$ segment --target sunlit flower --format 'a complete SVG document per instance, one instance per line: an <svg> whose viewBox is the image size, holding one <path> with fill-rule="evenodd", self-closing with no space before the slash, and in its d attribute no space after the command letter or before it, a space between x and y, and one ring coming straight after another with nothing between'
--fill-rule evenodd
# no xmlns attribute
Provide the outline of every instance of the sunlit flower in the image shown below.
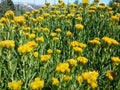
<svg viewBox="0 0 120 90"><path fill-rule="evenodd" d="M34 90L36 90L40 89L41 90L44 86L44 80L41 80L38 76L37 79L36 77L34 81L30 83L30 87Z"/></svg>
<svg viewBox="0 0 120 90"><path fill-rule="evenodd" d="M110 80L112 81L114 79L113 75L111 71L107 71L106 73L106 77Z"/></svg>
<svg viewBox="0 0 120 90"><path fill-rule="evenodd" d="M54 78L53 76L52 81L52 85L53 85L57 86L59 83L59 82L58 78Z"/></svg>
<svg viewBox="0 0 120 90"><path fill-rule="evenodd" d="M84 64L85 64L89 61L88 60L86 57L82 57L80 55L77 59L79 63L80 62Z"/></svg>
<svg viewBox="0 0 120 90"><path fill-rule="evenodd" d="M18 81L13 81L8 83L8 88L12 90L21 90L22 85L22 81L20 80Z"/></svg>

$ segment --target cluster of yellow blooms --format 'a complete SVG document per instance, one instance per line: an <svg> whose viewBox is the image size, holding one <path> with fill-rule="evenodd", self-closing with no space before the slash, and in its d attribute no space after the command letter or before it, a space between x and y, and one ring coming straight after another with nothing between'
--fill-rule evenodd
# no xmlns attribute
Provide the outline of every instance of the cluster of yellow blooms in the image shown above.
<svg viewBox="0 0 120 90"><path fill-rule="evenodd" d="M36 40L36 41L40 42L44 42L44 37L42 35L41 37L37 37Z"/></svg>
<svg viewBox="0 0 120 90"><path fill-rule="evenodd" d="M36 77L34 81L30 83L30 87L34 90L41 90L44 86L44 80L41 80L38 76L37 79Z"/></svg>
<svg viewBox="0 0 120 90"><path fill-rule="evenodd" d="M44 62L48 62L50 60L51 56L52 55L41 55L41 61Z"/></svg>
<svg viewBox="0 0 120 90"><path fill-rule="evenodd" d="M90 44L96 45L100 45L100 39L99 38L95 38L95 39L89 41Z"/></svg>
<svg viewBox="0 0 120 90"><path fill-rule="evenodd" d="M69 64L66 62L62 63L61 63L56 67L56 71L62 73L69 73L70 71Z"/></svg>
<svg viewBox="0 0 120 90"><path fill-rule="evenodd" d="M81 24L76 24L75 26L76 30L83 30L83 27L85 27Z"/></svg>
<svg viewBox="0 0 120 90"><path fill-rule="evenodd" d="M18 48L18 52L22 54L25 54L30 52L39 45L35 42L33 41L31 41L26 44L22 46L19 46Z"/></svg>
<svg viewBox="0 0 120 90"><path fill-rule="evenodd" d="M112 57L111 59L114 65L119 65L120 63L120 58L118 57Z"/></svg>
<svg viewBox="0 0 120 90"><path fill-rule="evenodd" d="M88 60L86 57L81 57L80 55L77 59L78 62L85 64L89 61Z"/></svg>
<svg viewBox="0 0 120 90"><path fill-rule="evenodd" d="M22 81L20 80L18 81L13 81L8 83L8 88L12 90L21 90L22 85Z"/></svg>
<svg viewBox="0 0 120 90"><path fill-rule="evenodd" d="M94 71L88 71L90 72L85 72L81 74L81 75L77 77L77 81L80 83L84 82L83 81L83 80L87 81L88 84L94 89L98 87L97 80L98 76L98 72Z"/></svg>
<svg viewBox="0 0 120 90"><path fill-rule="evenodd" d="M103 37L102 39L106 44L111 45L119 45L119 42L111 38L107 37Z"/></svg>
<svg viewBox="0 0 120 90"><path fill-rule="evenodd" d="M48 54L52 54L53 53L52 49L48 49L47 52Z"/></svg>
<svg viewBox="0 0 120 90"><path fill-rule="evenodd" d="M14 15L14 12L10 10L8 10L5 14L4 16L7 18L9 18L13 19Z"/></svg>
<svg viewBox="0 0 120 90"><path fill-rule="evenodd" d="M15 44L13 40L3 40L5 41L0 41L0 47L5 48L6 48L10 49L15 47Z"/></svg>
<svg viewBox="0 0 120 90"><path fill-rule="evenodd" d="M84 48L86 48L87 45L83 43L81 43L77 41L72 41L70 44L71 47L73 47L73 49L76 53L77 52L81 53L82 52Z"/></svg>
<svg viewBox="0 0 120 90"><path fill-rule="evenodd" d="M14 19L15 22L21 25L23 25L25 22L25 20L23 16L15 16Z"/></svg>
<svg viewBox="0 0 120 90"><path fill-rule="evenodd" d="M77 61L73 59L69 59L66 61L70 64L69 65L74 67L77 66Z"/></svg>
<svg viewBox="0 0 120 90"><path fill-rule="evenodd" d="M59 82L58 78L53 77L52 80L52 85L54 85L56 86L60 83Z"/></svg>

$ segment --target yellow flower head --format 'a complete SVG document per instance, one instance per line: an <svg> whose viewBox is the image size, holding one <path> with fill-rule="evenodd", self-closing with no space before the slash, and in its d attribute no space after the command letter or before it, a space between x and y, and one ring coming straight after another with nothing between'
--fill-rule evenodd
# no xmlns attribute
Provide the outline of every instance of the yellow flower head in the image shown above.
<svg viewBox="0 0 120 90"><path fill-rule="evenodd" d="M63 73L68 72L69 73L70 72L69 65L68 63L64 62L65 63L61 63L56 67L56 71L59 72Z"/></svg>
<svg viewBox="0 0 120 90"><path fill-rule="evenodd" d="M106 77L111 81L115 78L113 77L114 75L115 74L110 71L108 71L106 73Z"/></svg>
<svg viewBox="0 0 120 90"><path fill-rule="evenodd" d="M72 66L76 66L77 64L76 60L72 59L68 59L67 62Z"/></svg>
<svg viewBox="0 0 120 90"><path fill-rule="evenodd" d="M48 62L50 60L51 56L52 55L41 55L41 61L44 62Z"/></svg>
<svg viewBox="0 0 120 90"><path fill-rule="evenodd" d="M107 37L103 37L102 40L103 42L109 45L115 45L115 46L119 45L119 42L111 38Z"/></svg>
<svg viewBox="0 0 120 90"><path fill-rule="evenodd" d="M82 73L82 75L83 79L87 81L88 84L90 84L90 86L94 89L98 87L97 80L98 76L98 72L96 71L88 71L90 72L86 72Z"/></svg>
<svg viewBox="0 0 120 90"><path fill-rule="evenodd" d="M57 36L57 33L52 32L50 35L52 37L53 37Z"/></svg>
<svg viewBox="0 0 120 90"><path fill-rule="evenodd" d="M88 0L82 0L82 4L85 4L87 5L91 2Z"/></svg>
<svg viewBox="0 0 120 90"><path fill-rule="evenodd" d="M86 64L88 61L88 59L84 57L79 56L77 59L79 63L80 62L84 64Z"/></svg>
<svg viewBox="0 0 120 90"><path fill-rule="evenodd" d="M10 10L9 10L5 13L5 17L13 19L14 15L14 12Z"/></svg>
<svg viewBox="0 0 120 90"><path fill-rule="evenodd" d="M52 85L53 85L57 86L59 83L59 82L58 78L54 78L53 76L52 81Z"/></svg>
<svg viewBox="0 0 120 90"><path fill-rule="evenodd" d="M15 47L15 44L13 40L3 40L5 41L0 41L0 47L5 48L6 48L10 49Z"/></svg>
<svg viewBox="0 0 120 90"><path fill-rule="evenodd" d="M64 75L63 78L64 81L70 81L71 79L71 77L67 75Z"/></svg>
<svg viewBox="0 0 120 90"><path fill-rule="evenodd" d="M40 89L41 90L44 86L44 80L40 80L40 78L38 76L37 79L36 77L34 81L30 83L30 87L34 90L36 90Z"/></svg>
<svg viewBox="0 0 120 90"><path fill-rule="evenodd" d="M35 56L37 58L39 53L38 52L34 52L33 56L34 54L34 58Z"/></svg>
<svg viewBox="0 0 120 90"><path fill-rule="evenodd" d="M91 40L88 42L93 45L100 45L101 44L99 40L95 39Z"/></svg>
<svg viewBox="0 0 120 90"><path fill-rule="evenodd" d="M75 26L76 30L83 30L83 25L81 24L76 24Z"/></svg>
<svg viewBox="0 0 120 90"><path fill-rule="evenodd" d="M59 38L58 37L54 37L53 40L54 41L59 41Z"/></svg>
<svg viewBox="0 0 120 90"><path fill-rule="evenodd" d="M111 59L114 65L119 65L120 63L120 58L118 57L112 57Z"/></svg>
<svg viewBox="0 0 120 90"><path fill-rule="evenodd" d="M25 22L25 20L23 16L15 16L14 19L15 22L21 25L23 25Z"/></svg>
<svg viewBox="0 0 120 90"><path fill-rule="evenodd" d="M81 84L83 82L83 78L80 74L80 76L76 76L78 77L76 78L79 84Z"/></svg>
<svg viewBox="0 0 120 90"><path fill-rule="evenodd" d="M44 40L43 36L39 37L38 38L37 36L36 41L41 42L42 42L43 44Z"/></svg>
<svg viewBox="0 0 120 90"><path fill-rule="evenodd" d="M68 37L72 37L72 32L68 31L66 33L67 38Z"/></svg>
<svg viewBox="0 0 120 90"><path fill-rule="evenodd" d="M57 49L56 51L59 55L61 52L61 50Z"/></svg>
<svg viewBox="0 0 120 90"><path fill-rule="evenodd" d="M13 81L8 83L8 88L14 90L21 90L22 85L22 81L20 80L18 81Z"/></svg>
<svg viewBox="0 0 120 90"><path fill-rule="evenodd" d="M47 52L48 54L52 54L53 53L52 49L48 49Z"/></svg>
<svg viewBox="0 0 120 90"><path fill-rule="evenodd" d="M59 33L61 32L61 29L59 28L55 30L58 34Z"/></svg>
<svg viewBox="0 0 120 90"><path fill-rule="evenodd" d="M75 52L82 53L83 49L79 47L73 47L73 49Z"/></svg>

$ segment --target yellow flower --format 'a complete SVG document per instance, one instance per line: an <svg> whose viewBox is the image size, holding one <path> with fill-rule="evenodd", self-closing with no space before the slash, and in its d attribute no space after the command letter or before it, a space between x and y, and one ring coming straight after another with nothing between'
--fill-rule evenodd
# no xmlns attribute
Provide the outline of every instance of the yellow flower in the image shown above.
<svg viewBox="0 0 120 90"><path fill-rule="evenodd" d="M67 18L73 18L74 16L74 14L70 14L72 13L68 14L67 13Z"/></svg>
<svg viewBox="0 0 120 90"><path fill-rule="evenodd" d="M76 78L79 84L81 84L83 82L83 78L80 74L80 76L76 76L78 77Z"/></svg>
<svg viewBox="0 0 120 90"><path fill-rule="evenodd" d="M5 13L5 17L13 19L14 15L14 12L10 10L9 10Z"/></svg>
<svg viewBox="0 0 120 90"><path fill-rule="evenodd" d="M58 37L54 37L53 40L54 41L59 41L59 38Z"/></svg>
<svg viewBox="0 0 120 90"><path fill-rule="evenodd" d="M88 13L91 14L95 13L95 10L88 10Z"/></svg>
<svg viewBox="0 0 120 90"><path fill-rule="evenodd" d="M32 14L36 14L39 13L39 10L35 9L32 11Z"/></svg>
<svg viewBox="0 0 120 90"><path fill-rule="evenodd" d="M70 46L74 47L78 47L79 46L79 42L77 41L72 41L70 44Z"/></svg>
<svg viewBox="0 0 120 90"><path fill-rule="evenodd" d="M44 62L48 62L50 60L51 56L52 55L41 55L41 61Z"/></svg>
<svg viewBox="0 0 120 90"><path fill-rule="evenodd" d="M80 53L84 50L82 48L78 47L73 47L73 50L76 52Z"/></svg>
<svg viewBox="0 0 120 90"><path fill-rule="evenodd" d="M72 33L69 31L66 32L67 37L72 37Z"/></svg>
<svg viewBox="0 0 120 90"><path fill-rule="evenodd" d="M88 61L88 59L84 57L79 56L77 59L79 63L80 62L84 64L86 64Z"/></svg>
<svg viewBox="0 0 120 90"><path fill-rule="evenodd" d="M49 32L51 31L47 28L42 28L40 29L44 32Z"/></svg>
<svg viewBox="0 0 120 90"><path fill-rule="evenodd" d="M61 52L61 50L57 49L56 51L59 55Z"/></svg>
<svg viewBox="0 0 120 90"><path fill-rule="evenodd" d="M87 47L87 45L83 43L79 43L79 45L82 49Z"/></svg>
<svg viewBox="0 0 120 90"><path fill-rule="evenodd" d="M67 62L72 66L76 66L77 64L76 60L72 59L67 60Z"/></svg>
<svg viewBox="0 0 120 90"><path fill-rule="evenodd" d="M109 45L117 45L115 46L119 45L119 42L111 38L107 37L103 37L102 40L103 42Z"/></svg>
<svg viewBox="0 0 120 90"><path fill-rule="evenodd" d="M52 54L53 50L52 52L52 49L48 49L47 52L48 54Z"/></svg>
<svg viewBox="0 0 120 90"><path fill-rule="evenodd" d="M61 32L61 29L59 28L55 30L58 34L59 33Z"/></svg>
<svg viewBox="0 0 120 90"><path fill-rule="evenodd" d="M46 18L50 17L50 14L48 13L43 13L43 17Z"/></svg>
<svg viewBox="0 0 120 90"><path fill-rule="evenodd" d="M107 71L106 73L106 77L111 81L114 79L113 76L112 72L111 71Z"/></svg>
<svg viewBox="0 0 120 90"><path fill-rule="evenodd" d="M59 72L63 73L68 72L69 73L70 72L69 65L68 63L64 62L65 63L61 63L56 67L56 71Z"/></svg>
<svg viewBox="0 0 120 90"><path fill-rule="evenodd" d="M38 76L37 79L36 77L34 81L30 83L30 87L34 90L36 90L40 89L41 90L44 86L44 80L40 80L40 78Z"/></svg>
<svg viewBox="0 0 120 90"><path fill-rule="evenodd" d="M57 86L59 83L59 82L58 78L54 78L53 76L52 81L52 85L53 85Z"/></svg>
<svg viewBox="0 0 120 90"><path fill-rule="evenodd" d="M34 52L33 56L34 54L34 58L35 56L37 58L39 53L38 52Z"/></svg>
<svg viewBox="0 0 120 90"><path fill-rule="evenodd" d="M36 42L32 41L29 42L23 45L18 47L18 52L24 54L31 52L32 50L38 46L38 44Z"/></svg>
<svg viewBox="0 0 120 90"><path fill-rule="evenodd" d="M36 41L43 42L44 42L44 39L42 35L41 37L38 37L37 36Z"/></svg>
<svg viewBox="0 0 120 90"><path fill-rule="evenodd" d="M99 86L98 85L96 82L94 82L90 83L90 84L92 88L93 89L94 89Z"/></svg>
<svg viewBox="0 0 120 90"><path fill-rule="evenodd" d="M82 0L82 4L89 4L91 2L88 0Z"/></svg>
<svg viewBox="0 0 120 90"><path fill-rule="evenodd" d="M119 17L115 16L111 16L110 20L113 22L119 22Z"/></svg>
<svg viewBox="0 0 120 90"><path fill-rule="evenodd" d="M23 30L26 31L30 31L31 28L29 27L23 27Z"/></svg>
<svg viewBox="0 0 120 90"><path fill-rule="evenodd" d="M113 64L118 65L120 64L120 58L118 57L112 57L111 59L113 63Z"/></svg>
<svg viewBox="0 0 120 90"><path fill-rule="evenodd" d="M71 77L67 75L64 75L63 78L64 81L70 81L71 79Z"/></svg>
<svg viewBox="0 0 120 90"><path fill-rule="evenodd" d="M98 76L98 72L96 71L88 71L90 72L86 72L82 73L82 75L83 79L87 81L88 84L90 84L90 86L94 89L98 87L97 80Z"/></svg>
<svg viewBox="0 0 120 90"><path fill-rule="evenodd" d="M46 2L45 5L48 6L50 5L50 2Z"/></svg>
<svg viewBox="0 0 120 90"><path fill-rule="evenodd" d="M76 30L83 30L83 25L81 24L76 24L75 26Z"/></svg>
<svg viewBox="0 0 120 90"><path fill-rule="evenodd" d="M74 18L78 21L82 21L82 18L80 17Z"/></svg>
<svg viewBox="0 0 120 90"><path fill-rule="evenodd" d="M0 19L0 23L4 24L5 23L9 20L8 19L4 17L3 17Z"/></svg>
<svg viewBox="0 0 120 90"><path fill-rule="evenodd" d="M25 22L25 20L23 16L15 16L14 19L15 22L21 25L23 25Z"/></svg>
<svg viewBox="0 0 120 90"><path fill-rule="evenodd" d="M51 37L55 37L57 34L58 33L53 33L53 31L50 35Z"/></svg>
<svg viewBox="0 0 120 90"><path fill-rule="evenodd" d="M29 38L31 39L35 38L35 34L29 34Z"/></svg>
<svg viewBox="0 0 120 90"><path fill-rule="evenodd" d="M22 85L22 81L20 80L18 81L13 81L8 83L8 88L12 90L21 90Z"/></svg>
<svg viewBox="0 0 120 90"><path fill-rule="evenodd" d="M95 39L91 40L90 39L89 43L95 45L100 45L100 41Z"/></svg>
<svg viewBox="0 0 120 90"><path fill-rule="evenodd" d="M13 40L3 40L5 41L0 41L0 47L5 48L6 48L10 49L15 47L15 44Z"/></svg>

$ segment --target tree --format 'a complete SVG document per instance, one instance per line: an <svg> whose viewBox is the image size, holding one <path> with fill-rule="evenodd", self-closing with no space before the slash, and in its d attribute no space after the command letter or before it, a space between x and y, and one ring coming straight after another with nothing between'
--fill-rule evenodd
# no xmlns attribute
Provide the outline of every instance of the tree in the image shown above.
<svg viewBox="0 0 120 90"><path fill-rule="evenodd" d="M15 11L15 7L12 1L13 0L1 0L0 7L0 17L3 16L6 11L10 10Z"/></svg>

